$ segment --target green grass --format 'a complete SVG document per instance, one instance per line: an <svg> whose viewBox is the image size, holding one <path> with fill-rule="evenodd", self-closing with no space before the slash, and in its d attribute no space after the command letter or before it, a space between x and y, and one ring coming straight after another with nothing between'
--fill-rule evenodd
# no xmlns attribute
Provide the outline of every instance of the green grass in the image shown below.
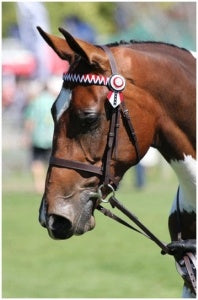
<svg viewBox="0 0 198 300"><path fill-rule="evenodd" d="M182 281L177 273L172 257L162 256L159 249L154 243L105 217L98 212L95 213L97 225L94 230L80 237L74 237L65 241L55 241L49 238L46 230L41 227L37 221L40 198L34 194L31 185L31 178L26 174L17 174L6 179L3 185L4 189L3 198L3 235L2 254L3 258L2 293L4 298L171 298L179 298L181 294ZM129 171L122 184L117 196L126 206L132 210L145 225L163 241L169 242L169 236L167 226L167 218L176 189L176 180L171 172L166 178L161 175L159 169L153 169L148 173L146 189L140 191L133 187L133 177Z"/></svg>

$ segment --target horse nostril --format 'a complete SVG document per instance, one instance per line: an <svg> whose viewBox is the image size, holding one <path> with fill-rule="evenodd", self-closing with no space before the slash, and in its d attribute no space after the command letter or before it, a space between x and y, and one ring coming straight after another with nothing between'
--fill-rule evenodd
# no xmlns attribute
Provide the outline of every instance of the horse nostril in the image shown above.
<svg viewBox="0 0 198 300"><path fill-rule="evenodd" d="M61 239L65 239L71 236L71 231L72 225L71 221L64 217L57 215L50 215L48 221L48 227L54 238Z"/></svg>
<svg viewBox="0 0 198 300"><path fill-rule="evenodd" d="M72 226L71 222L67 219L61 216L54 216L54 222L53 227L54 225L55 229L59 229L70 230Z"/></svg>

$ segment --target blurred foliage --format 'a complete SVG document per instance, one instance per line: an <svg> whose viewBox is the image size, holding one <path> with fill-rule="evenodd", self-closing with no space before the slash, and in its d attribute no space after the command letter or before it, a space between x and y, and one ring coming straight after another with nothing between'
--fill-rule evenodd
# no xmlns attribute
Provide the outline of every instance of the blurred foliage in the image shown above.
<svg viewBox="0 0 198 300"><path fill-rule="evenodd" d="M45 4L48 10L49 16L51 23L52 32L57 34L57 28L61 26L65 17L72 15L77 15L82 21L87 22L91 25L100 33L110 33L114 31L115 23L114 19L114 15L115 3L109 2L110 3L100 2L79 2L75 4L72 2L50 2Z"/></svg>
<svg viewBox="0 0 198 300"><path fill-rule="evenodd" d="M45 6L47 10L50 22L51 30L52 34L59 34L58 27L63 27L67 29L64 24L64 20L70 16L78 16L78 18L92 26L96 33L98 43L106 43L116 41L123 39L128 40L132 39L143 40L154 40L167 42L196 51L196 2L120 2L77 2L42 2ZM12 25L17 24L17 15L16 2L2 2L2 33L4 38L8 36Z"/></svg>
<svg viewBox="0 0 198 300"><path fill-rule="evenodd" d="M3 37L6 37L8 34L9 29L11 25L15 24L17 21L16 11L16 7L14 2L2 2L2 33Z"/></svg>
<svg viewBox="0 0 198 300"><path fill-rule="evenodd" d="M109 33L113 33L115 30L115 24L114 15L116 8L116 4L112 2L58 2L44 2L45 5L48 11L49 17L51 24L51 32L57 35L58 29L63 23L64 18L71 15L78 15L80 19L92 25L96 32L105 34ZM2 33L4 38L8 35L10 26L17 23L16 6L16 2L2 2Z"/></svg>

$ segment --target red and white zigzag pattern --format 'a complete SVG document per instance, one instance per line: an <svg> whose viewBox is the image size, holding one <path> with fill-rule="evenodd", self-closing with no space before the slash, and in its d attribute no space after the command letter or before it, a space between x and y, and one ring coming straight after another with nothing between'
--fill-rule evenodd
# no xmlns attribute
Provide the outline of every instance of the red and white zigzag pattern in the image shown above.
<svg viewBox="0 0 198 300"><path fill-rule="evenodd" d="M91 84L98 85L102 85L107 86L109 79L109 77L101 76L103 75L89 74L81 74L83 75L73 73L73 74L68 73L64 73L63 76L63 80L66 82L70 82L84 84L93 85Z"/></svg>

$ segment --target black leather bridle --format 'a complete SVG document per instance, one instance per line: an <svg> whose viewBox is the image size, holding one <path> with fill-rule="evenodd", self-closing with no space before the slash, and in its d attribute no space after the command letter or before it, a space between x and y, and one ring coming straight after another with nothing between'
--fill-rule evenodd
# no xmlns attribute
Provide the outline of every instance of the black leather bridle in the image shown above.
<svg viewBox="0 0 198 300"><path fill-rule="evenodd" d="M99 176L100 178L100 183L104 186L112 185L115 190L118 184L118 183L114 177L110 173L110 163L113 153L116 155L117 151L118 133L120 117L121 113L123 118L126 129L135 148L136 156L136 162L138 163L140 159L140 155L137 138L131 120L130 116L123 99L120 100L121 95L121 91L125 88L125 80L122 76L118 74L115 60L113 55L110 49L106 46L101 46L107 55L110 63L112 74L111 78L101 76L106 79L100 80L100 75L92 75L84 74L84 76L76 74L67 74L63 75L63 80L67 82L75 82L80 85L106 85L111 93L111 101L113 101L112 105L116 105L114 108L113 106L111 112L110 127L107 142L106 148L103 159L103 163L101 167L85 163L72 160L66 160L62 158L51 156L49 163L52 166L57 166L59 167L77 170L89 172Z"/></svg>

